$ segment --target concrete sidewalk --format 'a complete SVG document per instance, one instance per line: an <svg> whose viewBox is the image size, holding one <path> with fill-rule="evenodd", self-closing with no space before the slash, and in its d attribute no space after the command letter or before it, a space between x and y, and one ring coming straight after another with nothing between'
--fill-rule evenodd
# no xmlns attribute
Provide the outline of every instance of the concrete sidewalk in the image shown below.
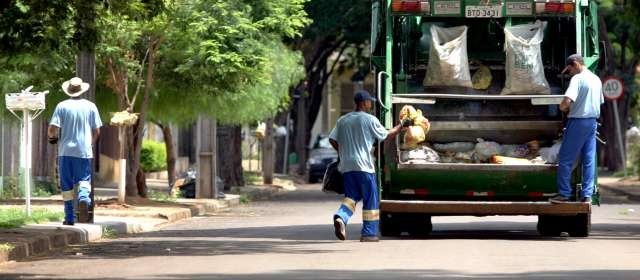
<svg viewBox="0 0 640 280"><path fill-rule="evenodd" d="M598 181L599 187L602 193L608 193L617 196L622 197L629 201L636 202L640 202L640 180L636 177L623 178L615 177L598 177Z"/></svg>
<svg viewBox="0 0 640 280"><path fill-rule="evenodd" d="M120 205L111 200L99 201L95 210L95 220L93 224L82 224L78 223L73 226L64 226L59 222L53 222L42 224L28 225L18 228L0 230L0 244L4 244L0 249L0 263L11 261L17 261L36 256L43 256L70 245L90 242L106 238L113 238L118 235L145 232L154 230L166 224L204 214L221 211L240 204L240 195L226 195L226 199L179 199L175 202L139 201L124 205ZM33 208L44 208L61 210L62 201L57 199L47 200L40 199L34 204ZM10 207L11 205L6 204L2 207Z"/></svg>

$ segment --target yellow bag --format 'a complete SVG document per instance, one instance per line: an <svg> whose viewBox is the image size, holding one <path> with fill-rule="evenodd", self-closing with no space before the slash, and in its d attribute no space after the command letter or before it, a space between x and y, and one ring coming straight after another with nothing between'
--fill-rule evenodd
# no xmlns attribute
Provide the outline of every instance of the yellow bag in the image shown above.
<svg viewBox="0 0 640 280"><path fill-rule="evenodd" d="M424 129L420 126L410 126L407 130L404 135L404 144L405 148L410 148L408 149L414 148L418 146L418 143L425 141L426 137Z"/></svg>
<svg viewBox="0 0 640 280"><path fill-rule="evenodd" d="M475 73L473 74L472 79L473 88L476 89L481 90L485 90L489 88L491 84L492 80L492 75L490 70L489 67L485 66L486 65L481 65Z"/></svg>

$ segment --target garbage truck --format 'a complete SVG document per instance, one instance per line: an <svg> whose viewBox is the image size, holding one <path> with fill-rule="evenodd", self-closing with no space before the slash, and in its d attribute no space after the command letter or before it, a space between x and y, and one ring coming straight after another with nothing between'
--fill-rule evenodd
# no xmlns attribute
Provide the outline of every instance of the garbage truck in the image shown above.
<svg viewBox="0 0 640 280"><path fill-rule="evenodd" d="M597 2L589 0L372 0L371 65L376 77L377 103L375 113L383 125L390 128L399 123L403 107L410 106L429 120L429 127L420 143L408 145L406 133L389 142L379 143L376 150L380 195L380 230L382 236L423 235L432 232L432 216L532 215L538 217L537 230L542 236L559 236L564 233L577 237L589 236L591 224L591 204L577 202L553 204L547 200L557 193L557 155L567 115L558 109L571 77L564 71L566 57L575 53L583 55L586 66L594 72L600 60L598 32ZM577 193L581 188L581 168L574 168L571 185ZM436 160L427 156L435 153ZM593 204L598 201L596 192Z"/></svg>

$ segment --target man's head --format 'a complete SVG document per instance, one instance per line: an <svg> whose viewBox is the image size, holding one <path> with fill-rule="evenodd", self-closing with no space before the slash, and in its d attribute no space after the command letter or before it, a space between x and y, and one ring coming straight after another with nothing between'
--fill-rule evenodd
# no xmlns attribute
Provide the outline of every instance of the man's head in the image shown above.
<svg viewBox="0 0 640 280"><path fill-rule="evenodd" d="M567 57L566 62L566 66L562 72L563 73L567 72L572 76L577 74L581 72L584 66L584 61L583 57L579 54L574 54Z"/></svg>
<svg viewBox="0 0 640 280"><path fill-rule="evenodd" d="M356 106L356 109L364 111L370 111L373 106L372 102L376 101L376 99L371 96L366 90L359 90L355 93L354 97L354 101Z"/></svg>
<svg viewBox="0 0 640 280"><path fill-rule="evenodd" d="M91 86L87 83L83 82L81 78L75 77L67 81L66 81L62 84L62 88L65 93L69 96L73 98L78 97L88 90Z"/></svg>

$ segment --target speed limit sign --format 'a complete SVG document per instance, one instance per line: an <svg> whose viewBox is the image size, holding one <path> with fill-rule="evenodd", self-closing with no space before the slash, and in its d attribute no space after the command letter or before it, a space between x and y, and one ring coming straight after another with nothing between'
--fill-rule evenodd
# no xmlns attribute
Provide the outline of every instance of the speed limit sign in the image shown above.
<svg viewBox="0 0 640 280"><path fill-rule="evenodd" d="M623 90L624 89L622 81L620 79L613 77L609 77L604 80L602 87L603 94L606 99L611 100L616 100L623 96Z"/></svg>

